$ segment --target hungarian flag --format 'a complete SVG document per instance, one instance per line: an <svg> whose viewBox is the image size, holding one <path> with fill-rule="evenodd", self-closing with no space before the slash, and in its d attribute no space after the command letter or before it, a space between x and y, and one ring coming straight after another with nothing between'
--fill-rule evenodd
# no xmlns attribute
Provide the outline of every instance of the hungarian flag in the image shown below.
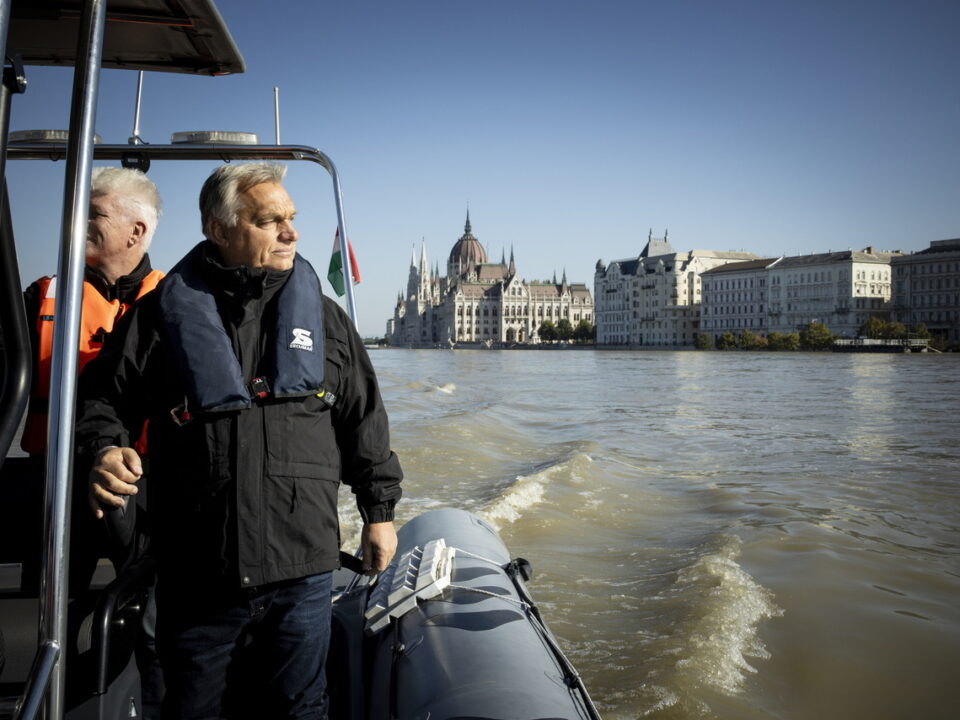
<svg viewBox="0 0 960 720"><path fill-rule="evenodd" d="M343 280L343 260L338 228L335 234L332 254L328 269L328 279L338 296L343 296L345 292ZM360 282L360 275L355 255L351 244L348 239L347 244L349 255L353 281L355 285Z"/></svg>

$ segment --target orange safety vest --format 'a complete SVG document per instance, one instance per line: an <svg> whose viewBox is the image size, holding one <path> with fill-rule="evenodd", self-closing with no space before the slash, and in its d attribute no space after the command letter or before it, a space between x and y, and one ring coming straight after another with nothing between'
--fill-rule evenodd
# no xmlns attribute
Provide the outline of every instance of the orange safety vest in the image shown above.
<svg viewBox="0 0 960 720"><path fill-rule="evenodd" d="M37 366L34 371L30 405L21 441L21 448L32 455L45 453L46 447L47 421L49 397L57 278L44 276L37 281L41 299L36 325L39 340L37 351ZM85 280L83 284L82 307L79 343L78 374L101 350L105 336L113 331L116 321L133 305L116 300L108 301L92 284ZM155 288L164 275L161 271L153 270L142 280L136 301ZM147 447L145 429L135 446L142 455Z"/></svg>

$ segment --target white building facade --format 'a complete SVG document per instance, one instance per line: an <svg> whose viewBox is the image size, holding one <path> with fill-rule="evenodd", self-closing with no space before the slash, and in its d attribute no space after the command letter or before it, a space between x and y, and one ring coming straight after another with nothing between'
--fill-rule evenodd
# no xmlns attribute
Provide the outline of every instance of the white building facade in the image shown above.
<svg viewBox="0 0 960 720"><path fill-rule="evenodd" d="M594 281L594 295L596 306L597 345L610 345L677 347L692 346L700 325L701 275L708 270L729 263L757 259L752 253L697 250L678 253L670 246L668 233L656 239L650 231L646 245L637 258L613 261L608 266L598 260Z"/></svg>
<svg viewBox="0 0 960 720"><path fill-rule="evenodd" d="M871 315L888 317L891 305L891 253L874 251L871 246L861 251L847 251L786 257L770 267L768 274L769 300L769 331L788 333L797 332L811 322L822 322L833 334L843 337L856 337L861 326Z"/></svg>
<svg viewBox="0 0 960 720"><path fill-rule="evenodd" d="M861 251L844 251L734 263L704 273L701 315L701 331L715 339L725 332L739 333L744 330L765 335L771 332L790 333L798 332L811 322L822 322L835 336L856 337L861 326L871 315L889 319L891 309L891 262L902 256L898 253L878 252L869 247Z"/></svg>
<svg viewBox="0 0 960 720"><path fill-rule="evenodd" d="M781 259L761 259L730 263L708 270L702 274L700 332L709 335L713 339L727 331L737 335L745 329L757 334L766 334L769 330L768 302L769 298L768 271Z"/></svg>

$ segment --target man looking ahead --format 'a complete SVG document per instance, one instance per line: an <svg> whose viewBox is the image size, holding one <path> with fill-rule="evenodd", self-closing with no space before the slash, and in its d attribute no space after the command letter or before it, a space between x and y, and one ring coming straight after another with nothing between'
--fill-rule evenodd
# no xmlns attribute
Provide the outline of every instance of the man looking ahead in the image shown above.
<svg viewBox="0 0 960 720"><path fill-rule="evenodd" d="M205 240L188 253L150 296L134 308L81 379L78 443L95 462L90 477L90 502L97 516L135 492L142 465L130 444L132 430L149 418L153 548L158 560L158 646L166 680L165 717L326 717L324 664L329 639L331 571L338 567L337 487L340 479L352 486L363 522L363 562L371 572L387 567L397 543L392 521L402 476L398 460L390 450L388 425L372 365L351 322L336 304L321 294L319 281L311 266L296 253L295 206L282 184L285 169L268 163L222 165L206 180L199 199Z"/></svg>

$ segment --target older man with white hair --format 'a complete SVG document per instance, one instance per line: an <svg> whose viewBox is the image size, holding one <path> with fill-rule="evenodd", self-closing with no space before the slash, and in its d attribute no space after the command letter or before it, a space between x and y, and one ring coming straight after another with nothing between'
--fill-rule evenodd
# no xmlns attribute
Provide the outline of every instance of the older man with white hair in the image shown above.
<svg viewBox="0 0 960 720"><path fill-rule="evenodd" d="M156 288L164 273L152 269L147 253L161 214L161 197L154 183L138 170L114 167L97 167L92 171L79 344L78 373L100 352L107 337L135 302ZM33 365L31 398L20 447L39 463L45 452L57 285L57 276L43 276L28 287L23 295L30 329ZM145 544L145 534L136 535L136 508L134 504L123 513L113 513L101 527L82 511L74 510L71 532L70 592L77 593L88 587L99 557L107 553L118 567L125 565ZM162 677L153 655L152 638L153 597L151 592L146 635L138 651L142 676L145 717L155 717L162 693ZM22 586L31 590L39 585L39 544L36 556L24 562ZM134 439L141 454L145 453L145 434L142 428ZM32 531L39 535L39 525ZM32 522L39 522L38 514Z"/></svg>
<svg viewBox="0 0 960 720"><path fill-rule="evenodd" d="M135 301L156 287L164 273L152 269L147 252L160 218L161 199L155 184L138 170L112 167L97 167L92 172L79 350L78 372L99 352L106 336ZM34 361L33 382L29 410L21 442L22 449L31 455L42 455L45 449L57 281L56 276L45 276L30 285L24 293L27 316L30 326Z"/></svg>

